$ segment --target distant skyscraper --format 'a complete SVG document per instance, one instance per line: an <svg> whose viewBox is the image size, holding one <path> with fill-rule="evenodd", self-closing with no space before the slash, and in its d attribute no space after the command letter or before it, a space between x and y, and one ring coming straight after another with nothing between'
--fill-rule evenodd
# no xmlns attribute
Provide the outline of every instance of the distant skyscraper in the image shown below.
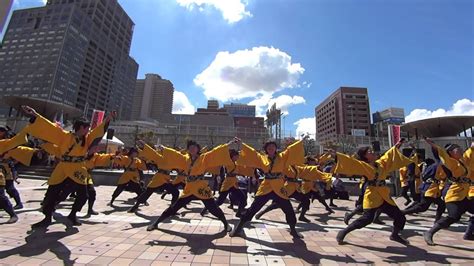
<svg viewBox="0 0 474 266"><path fill-rule="evenodd" d="M321 141L333 140L338 135L370 136L370 114L368 93L366 88L346 87L341 87L337 90L316 107L315 113L316 119L316 138Z"/></svg>
<svg viewBox="0 0 474 266"><path fill-rule="evenodd" d="M163 79L158 74L146 74L145 79L138 79L136 83L136 87L133 101L132 116L132 120L158 120L166 114L171 114L172 112L174 89L173 85L169 80Z"/></svg>
<svg viewBox="0 0 474 266"><path fill-rule="evenodd" d="M229 104L224 104L224 107L231 116L238 117L255 117L256 115L256 108L254 105L250 105L237 103L231 103Z"/></svg>
<svg viewBox="0 0 474 266"><path fill-rule="evenodd" d="M134 24L116 0L48 0L47 5L43 7L14 11L0 50L0 96L12 96L34 98L62 103L82 110L90 116L93 109L110 110L118 110L120 119L130 119L131 115L133 95L138 67L137 63L129 56ZM8 113L8 108L2 107L0 112L3 116Z"/></svg>

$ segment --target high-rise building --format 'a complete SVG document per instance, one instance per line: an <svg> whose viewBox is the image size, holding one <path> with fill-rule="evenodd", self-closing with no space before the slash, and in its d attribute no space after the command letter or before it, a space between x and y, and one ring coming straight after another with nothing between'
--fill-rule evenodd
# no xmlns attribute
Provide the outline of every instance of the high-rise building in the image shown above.
<svg viewBox="0 0 474 266"><path fill-rule="evenodd" d="M367 88L349 87L340 87L320 104L315 108L316 126L316 138L321 142L333 140L339 135L366 136L370 136L370 117L369 100L367 90Z"/></svg>
<svg viewBox="0 0 474 266"><path fill-rule="evenodd" d="M403 108L398 108L392 107L382 111L373 113L373 133L374 137L381 138L389 138L388 127L390 125L402 125L405 121L405 116Z"/></svg>
<svg viewBox="0 0 474 266"><path fill-rule="evenodd" d="M146 74L144 79L138 79L136 83L132 111L132 120L158 120L166 114L171 114L172 112L174 89L173 85L169 80L163 79L157 74Z"/></svg>
<svg viewBox="0 0 474 266"><path fill-rule="evenodd" d="M10 96L39 99L63 104L77 108L89 116L93 109L108 110L118 110L120 119L130 119L138 65L129 55L134 23L118 3L117 0L48 0L46 6L14 11L0 49L0 96ZM0 115L10 114L8 108L2 107L0 111Z"/></svg>
<svg viewBox="0 0 474 266"><path fill-rule="evenodd" d="M197 110L195 113L195 115L212 115L229 116L229 114L226 109L222 108L219 107L219 104L217 100L208 100L207 108L197 108Z"/></svg>
<svg viewBox="0 0 474 266"><path fill-rule="evenodd" d="M256 108L254 105L250 105L237 103L231 103L229 104L224 104L224 107L231 116L238 117L255 117L256 115Z"/></svg>

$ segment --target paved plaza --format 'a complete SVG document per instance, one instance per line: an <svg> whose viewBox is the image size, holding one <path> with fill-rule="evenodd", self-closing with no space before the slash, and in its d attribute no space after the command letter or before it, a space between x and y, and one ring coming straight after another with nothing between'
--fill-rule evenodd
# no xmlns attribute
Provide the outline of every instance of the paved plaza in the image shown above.
<svg viewBox="0 0 474 266"><path fill-rule="evenodd" d="M336 233L344 227L343 218L345 210L353 207L354 201L334 201L339 207L334 214L328 215L322 206L315 200L307 216L313 224L298 223L298 229L304 236L304 240L293 240L289 233L283 214L279 209L269 213L260 220L254 220L245 231L246 238L230 238L227 234L222 233L223 227L219 221L209 216L201 217L199 213L202 207L200 202L191 203L187 209L183 209L175 219L160 225L160 230L147 232L146 227L153 218L169 205L170 196L162 201L158 195L153 195L149 201L150 205L142 207L136 215L125 211L131 206L133 194L125 192L117 199L114 208L107 206L114 188L105 186L97 187L98 198L95 209L101 213L90 218L80 218L84 225L77 227L70 226L66 218L72 201L65 201L55 215L56 222L46 230L31 231L30 224L40 221L43 217L38 210L47 186L41 186L44 181L23 179L18 187L26 208L19 211L19 222L12 225L4 224L0 225L0 263L7 265L68 265L73 264L124 265L284 265L343 264L349 263L368 264L455 264L474 265L474 243L462 240L462 235L466 227L467 216L463 217L462 224L456 224L449 231L443 230L434 237L438 246L430 247L423 242L422 232L428 230L433 220L433 210L419 216L409 216L406 228L403 234L412 243L407 247L388 240L392 222L386 216L382 217L388 226L371 225L364 229L351 233L346 239L347 244L340 246L335 241ZM231 224L235 225L237 221L232 210L228 209L228 204L223 204L223 209ZM5 212L0 212L0 223L5 222L8 218ZM402 201L397 202L402 206Z"/></svg>

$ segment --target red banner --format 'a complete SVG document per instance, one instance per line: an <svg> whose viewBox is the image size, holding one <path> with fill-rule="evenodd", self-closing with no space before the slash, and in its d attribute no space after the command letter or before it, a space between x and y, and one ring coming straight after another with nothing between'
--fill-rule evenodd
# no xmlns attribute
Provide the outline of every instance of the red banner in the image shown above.
<svg viewBox="0 0 474 266"><path fill-rule="evenodd" d="M91 129L93 129L103 122L105 114L105 111L97 110L95 108L92 114L91 125Z"/></svg>
<svg viewBox="0 0 474 266"><path fill-rule="evenodd" d="M392 125L392 135L393 145L394 145L399 142L401 138L400 131L400 126L398 125Z"/></svg>

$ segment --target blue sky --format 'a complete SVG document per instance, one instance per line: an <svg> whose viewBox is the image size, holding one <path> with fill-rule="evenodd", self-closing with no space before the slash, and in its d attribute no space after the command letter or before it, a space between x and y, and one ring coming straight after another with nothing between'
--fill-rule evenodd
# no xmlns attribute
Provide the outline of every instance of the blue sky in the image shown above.
<svg viewBox="0 0 474 266"><path fill-rule="evenodd" d="M176 109L187 113L194 107L205 106L207 98L246 103L256 103L263 112L268 102L275 102L286 110L285 129L294 131L299 124L300 130L311 131L314 115L314 107L334 90L341 86L368 87L372 112L392 106L403 107L407 116L415 109L410 119L455 113L474 114L474 22L474 3L469 0L391 0L385 1L367 0L185 0L118 0L135 23L131 54L139 64L139 77L143 78L145 73L158 73L164 78L171 80L178 92ZM42 0L22 0L15 3L14 9L42 5Z"/></svg>

